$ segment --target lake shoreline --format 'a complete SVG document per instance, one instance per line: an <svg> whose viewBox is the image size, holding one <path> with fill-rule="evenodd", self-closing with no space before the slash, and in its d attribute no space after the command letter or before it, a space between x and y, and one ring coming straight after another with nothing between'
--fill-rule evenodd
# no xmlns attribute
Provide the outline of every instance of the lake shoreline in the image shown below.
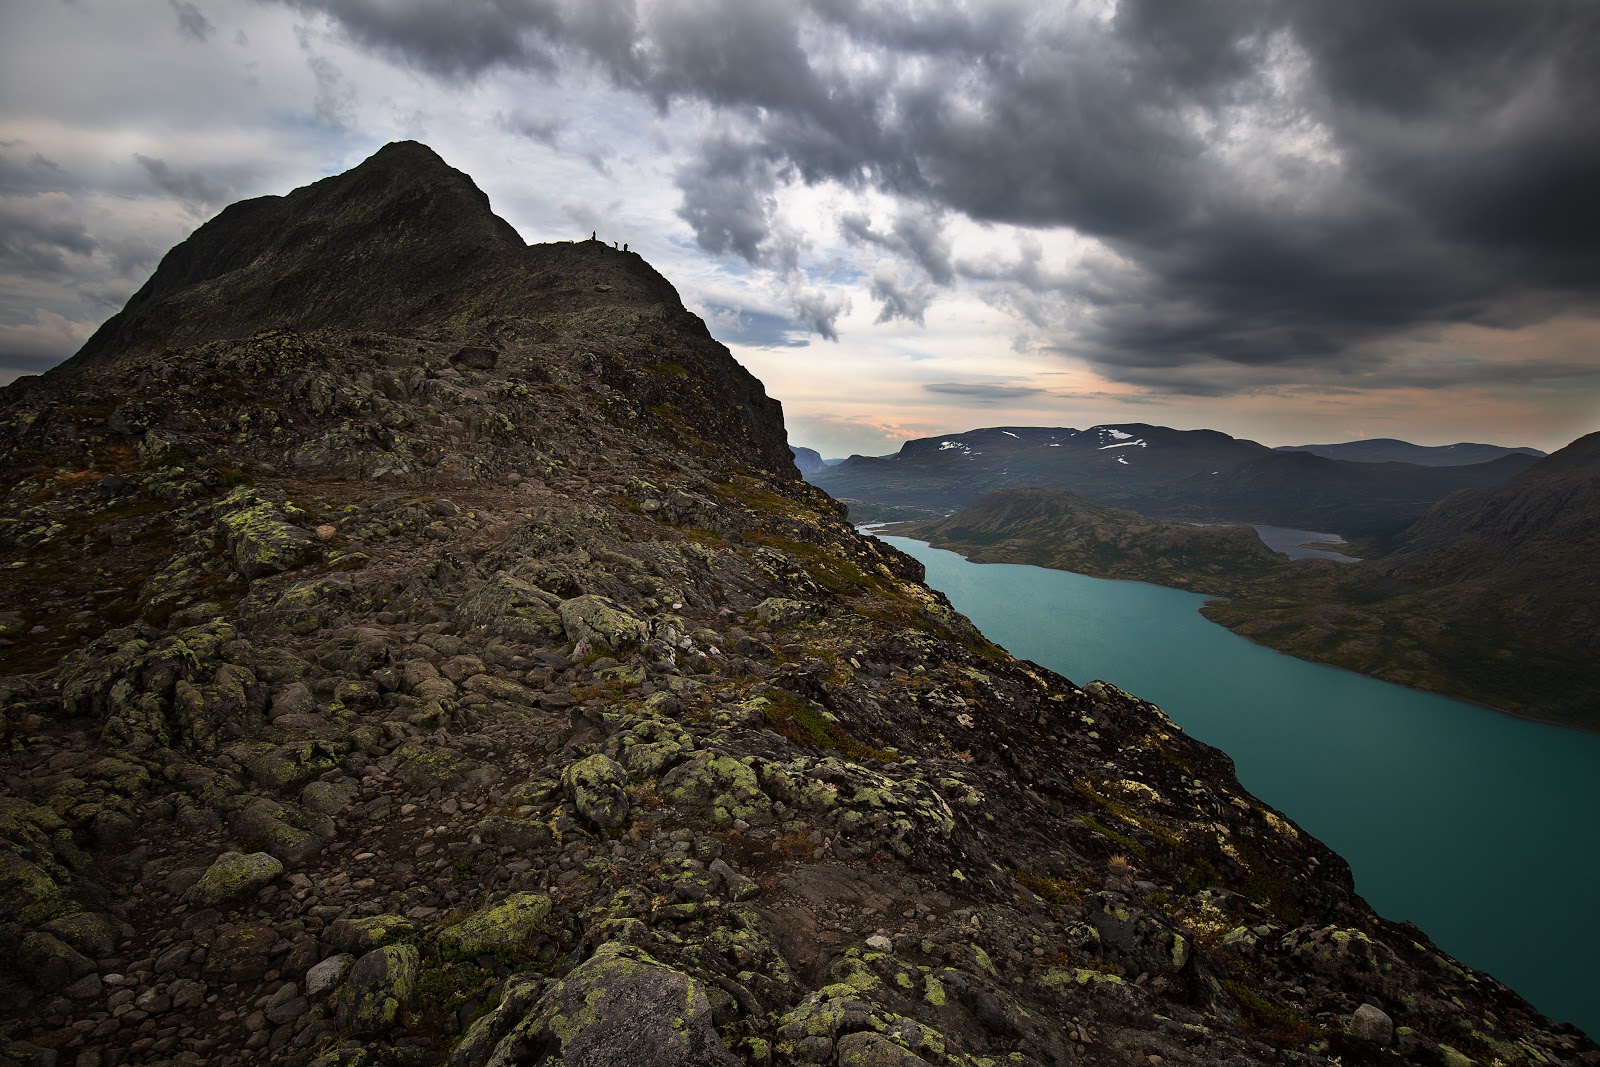
<svg viewBox="0 0 1600 1067"><path fill-rule="evenodd" d="M1004 563L980 569L962 554L890 533L888 538L928 567L928 580L989 637L1016 654L1073 679L1101 678L1164 708L1181 729L1234 758L1242 784L1350 860L1361 894L1386 916L1416 922L1447 952L1552 1005L1543 1010L1600 1030L1591 1005L1566 993L1581 986L1581 962L1600 950L1582 888L1600 877L1600 860L1569 847L1592 804L1582 794L1583 769L1600 757L1590 734L1554 734L1545 723L1279 652L1196 614L1209 597L1152 583L1095 577L1063 569ZM1537 937L1515 937L1518 922L1482 922L1531 894L1548 917ZM1551 861L1560 868L1531 890L1519 872Z"/></svg>
<svg viewBox="0 0 1600 1067"><path fill-rule="evenodd" d="M1116 574L1096 574L1021 558L985 558L958 542L932 540L896 531L926 526L923 522L900 521L867 524L857 527L858 531L877 536L900 537L956 553L972 563L1030 566L1103 580L1123 581L1207 596L1207 603L1197 610L1211 624L1247 639L1258 646L1307 662L1329 667L1378 681L1480 707L1516 720L1569 729L1585 735L1600 736L1600 726L1548 718L1499 706L1464 688L1450 685L1428 685L1405 679L1388 677L1362 670L1333 658L1316 655L1315 651L1265 640L1257 633L1248 632L1252 620L1240 620L1238 626L1230 625L1207 613L1208 608L1238 600L1246 594L1239 592L1221 593L1169 584ZM1287 560L1291 563L1309 562L1317 557Z"/></svg>

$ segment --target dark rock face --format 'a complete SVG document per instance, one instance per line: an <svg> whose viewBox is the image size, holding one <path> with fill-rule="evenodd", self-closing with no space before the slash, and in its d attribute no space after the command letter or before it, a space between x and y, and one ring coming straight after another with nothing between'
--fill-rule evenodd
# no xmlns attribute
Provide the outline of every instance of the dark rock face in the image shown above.
<svg viewBox="0 0 1600 1067"><path fill-rule="evenodd" d="M797 469L803 474L812 474L826 469L826 465L819 453L812 449L790 445Z"/></svg>
<svg viewBox="0 0 1600 1067"><path fill-rule="evenodd" d="M491 210L483 191L422 144L402 142L388 145L358 167L283 196L258 198L228 207L165 256L152 278L55 375L183 347L285 330L284 344L314 330L377 331L423 342L407 355L446 356L449 364L468 372L498 371L494 378L566 385L571 376L624 397L636 411L672 405L693 430L766 470L781 474L791 470L778 406L682 306L675 289L636 254L619 252L597 241L529 246ZM384 345L389 370L425 363Z"/></svg>
<svg viewBox="0 0 1600 1067"><path fill-rule="evenodd" d="M928 1064L1322 1063L1600 1063L1600 1049L1363 905L1341 860L1239 787L1226 756L1186 737L1156 708L1107 684L1075 684L1003 654L924 585L916 562L851 530L838 504L794 477L777 409L637 258L590 242L523 249L465 180L418 146L393 146L349 175L225 212L167 259L142 295L67 369L0 394L0 591L21 622L5 625L0 813L0 1048L13 1062L279 1064L729 1063ZM370 309L301 287L320 263L335 277L340 255L381 299ZM460 266L461 289L409 273L429 257ZM1395 1024L1390 1046L1356 1013L1371 999Z"/></svg>

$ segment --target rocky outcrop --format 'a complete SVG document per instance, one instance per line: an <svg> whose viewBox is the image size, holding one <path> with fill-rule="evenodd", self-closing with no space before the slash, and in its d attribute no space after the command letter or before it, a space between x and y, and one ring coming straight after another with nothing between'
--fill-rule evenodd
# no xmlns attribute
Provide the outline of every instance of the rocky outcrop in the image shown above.
<svg viewBox="0 0 1600 1067"><path fill-rule="evenodd" d="M165 262L143 297L72 369L0 393L1 583L27 625L7 628L0 808L0 1054L17 1063L378 1065L583 1063L1068 1064L1600 1062L1600 1049L1361 902L1343 861L1239 786L1227 757L1187 737L1155 707L1105 683L1075 684L999 651L922 582L916 562L853 531L835 502L791 476L776 411L632 256L587 244L519 252L431 156L405 147L307 194L229 209ZM408 241L442 218L510 276L351 319L297 282L316 249L347 240L358 282L380 304L415 279L372 243L393 223L431 269L451 250ZM211 300L259 310L279 291L290 327L261 333ZM250 565L281 534L298 545L282 568ZM1394 1024L1384 1045L1367 1005Z"/></svg>

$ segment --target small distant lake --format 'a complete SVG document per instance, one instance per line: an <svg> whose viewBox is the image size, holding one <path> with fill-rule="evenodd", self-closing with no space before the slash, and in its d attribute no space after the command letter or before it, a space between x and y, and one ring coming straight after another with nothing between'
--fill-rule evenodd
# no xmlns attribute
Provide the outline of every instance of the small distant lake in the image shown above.
<svg viewBox="0 0 1600 1067"><path fill-rule="evenodd" d="M1336 534L1263 525L1252 525L1264 544L1271 549L1294 559L1316 558L1348 563L1360 562L1359 558L1347 555L1333 550L1308 547L1313 544L1344 544L1346 539Z"/></svg>
<svg viewBox="0 0 1600 1067"><path fill-rule="evenodd" d="M1415 922L1446 952L1510 985L1546 1014L1600 1036L1595 960L1600 960L1600 852L1595 831L1600 809L1593 783L1600 761L1600 736L1539 724L1273 652L1204 619L1197 611L1207 598L1182 591L1021 565L977 563L904 537L883 538L925 564L928 584L942 591L996 643L1081 683L1102 678L1161 706L1187 733L1230 754L1242 784L1344 856L1352 865L1358 890L1383 916Z"/></svg>

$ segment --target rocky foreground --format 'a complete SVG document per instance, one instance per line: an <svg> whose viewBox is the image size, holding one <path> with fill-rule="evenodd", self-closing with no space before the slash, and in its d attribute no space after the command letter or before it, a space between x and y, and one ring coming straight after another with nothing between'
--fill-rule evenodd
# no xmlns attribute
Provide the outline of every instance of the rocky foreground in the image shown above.
<svg viewBox="0 0 1600 1067"><path fill-rule="evenodd" d="M1597 1064L1600 1048L1363 904L1341 859L1240 788L1226 756L1187 737L1155 707L1106 684L1077 685L996 649L922 582L916 562L850 529L840 506L796 477L777 408L639 257L593 242L525 248L492 223L481 193L420 145L394 145L339 179L226 211L168 257L149 286L73 366L0 392L4 789L0 797L0 1054L19 1064L826 1064L853 1067L964 1064ZM441 249L500 288L416 299L405 281ZM256 332L236 317L265 291L312 301ZM362 284L314 302L317 271Z"/></svg>

